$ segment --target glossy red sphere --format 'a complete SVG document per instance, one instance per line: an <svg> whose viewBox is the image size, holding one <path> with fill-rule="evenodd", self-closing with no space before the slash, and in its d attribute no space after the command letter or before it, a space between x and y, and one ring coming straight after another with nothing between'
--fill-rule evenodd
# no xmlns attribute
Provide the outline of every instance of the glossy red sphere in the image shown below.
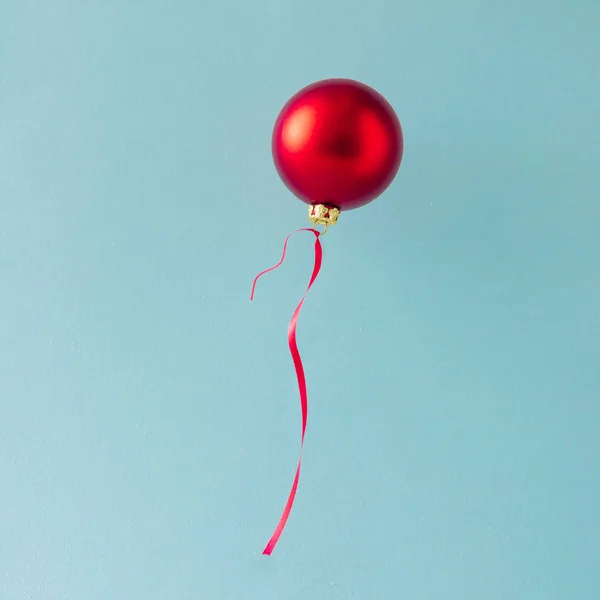
<svg viewBox="0 0 600 600"><path fill-rule="evenodd" d="M359 82L346 79L328 79L309 85L291 98L279 114L274 127L272 141L273 158L279 175L290 190L307 204L325 204L344 210L354 209L367 204L381 194L393 180L400 166L403 150L403 137L400 123L391 105L377 91Z"/></svg>

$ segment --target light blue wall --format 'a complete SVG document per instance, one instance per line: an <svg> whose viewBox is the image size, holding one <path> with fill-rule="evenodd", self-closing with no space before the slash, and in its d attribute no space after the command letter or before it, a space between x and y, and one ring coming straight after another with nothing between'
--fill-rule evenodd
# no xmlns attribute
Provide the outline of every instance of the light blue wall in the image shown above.
<svg viewBox="0 0 600 600"><path fill-rule="evenodd" d="M217 0L2 1L0 5L0 594L1 600L323 600L327 599L502 600L592 600L599 589L600 472L600 272L600 126L600 4L592 0L472 2ZM385 195L366 208L345 214L324 239L325 267L305 306L298 334L308 376L310 415L304 466L296 505L279 546L270 559L259 555L282 510L298 455L300 420L295 380L284 337L289 317L305 286L311 267L311 240L294 238L286 266L261 282L255 304L247 301L253 275L277 260L285 234L306 223L306 208L285 190L270 161L270 133L276 114L290 95L314 80L335 76L357 78L379 89L396 108L405 132L405 156L398 178Z"/></svg>

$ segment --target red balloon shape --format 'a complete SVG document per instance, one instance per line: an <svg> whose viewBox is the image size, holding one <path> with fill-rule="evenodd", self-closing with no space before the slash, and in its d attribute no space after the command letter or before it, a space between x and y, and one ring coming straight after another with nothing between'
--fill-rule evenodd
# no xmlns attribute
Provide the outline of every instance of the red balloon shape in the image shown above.
<svg viewBox="0 0 600 600"><path fill-rule="evenodd" d="M300 91L290 99L279 114L274 127L272 139L272 150L274 162L279 175L288 188L306 204L323 204L345 210L361 207L379 196L391 183L399 169L403 151L403 137L400 122L392 107L382 95L365 84L350 79L328 79L311 84Z"/></svg>

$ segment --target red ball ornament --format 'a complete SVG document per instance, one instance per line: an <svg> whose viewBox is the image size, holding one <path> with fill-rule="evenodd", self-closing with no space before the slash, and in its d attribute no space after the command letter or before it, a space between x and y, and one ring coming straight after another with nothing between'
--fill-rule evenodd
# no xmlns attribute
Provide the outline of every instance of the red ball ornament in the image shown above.
<svg viewBox="0 0 600 600"><path fill-rule="evenodd" d="M275 166L281 178L288 188L305 203L336 208L342 211L358 208L372 201L389 186L399 169L403 151L403 137L400 122L392 107L382 95L365 84L350 79L329 79L314 83L301 90L288 101L277 118L272 135L272 150Z"/></svg>
<svg viewBox="0 0 600 600"><path fill-rule="evenodd" d="M272 135L272 151L276 168L283 181L292 192L309 205L309 219L314 225L325 225L325 231L319 231L314 227L299 229L314 235L314 266L306 292L294 311L288 329L288 343L297 377L302 416L301 443L303 448L308 415L308 399L306 378L296 339L297 322L307 294L320 272L323 256L320 238L330 225L335 223L341 211L357 208L371 202L389 186L399 169L403 151L403 136L399 120L389 103L375 90L359 82L347 79L327 79L313 84L303 89L290 99L277 118ZM291 491L278 523L263 552L268 555L274 550L289 518L298 486L301 467L301 453ZM290 233L286 239L280 261L274 266L260 273L254 280L251 295L253 299L257 282L263 275L278 268L284 261Z"/></svg>

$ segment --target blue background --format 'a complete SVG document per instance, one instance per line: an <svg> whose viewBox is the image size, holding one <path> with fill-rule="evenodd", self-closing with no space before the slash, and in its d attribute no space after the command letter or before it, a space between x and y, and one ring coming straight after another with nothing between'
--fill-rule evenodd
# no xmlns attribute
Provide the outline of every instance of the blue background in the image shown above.
<svg viewBox="0 0 600 600"><path fill-rule="evenodd" d="M1 600L188 600L377 598L478 600L596 598L599 589L600 337L599 208L600 5L592 0L474 2L165 0L144 2L20 0L0 3L0 594ZM300 417L295 378L286 343L287 322L312 269L312 242L306 235L293 238L285 267L262 280L254 304L247 300L253 275L277 261L285 234L306 224L306 208L285 189L271 164L270 135L275 116L290 96L305 85L326 77L354 77L380 90L395 107L405 131L405 154L399 176L386 193L369 207L346 213L324 239L324 269L305 306L298 334L308 376L310 414L303 474L293 514L273 557L260 554L281 513L292 479L299 447Z"/></svg>

